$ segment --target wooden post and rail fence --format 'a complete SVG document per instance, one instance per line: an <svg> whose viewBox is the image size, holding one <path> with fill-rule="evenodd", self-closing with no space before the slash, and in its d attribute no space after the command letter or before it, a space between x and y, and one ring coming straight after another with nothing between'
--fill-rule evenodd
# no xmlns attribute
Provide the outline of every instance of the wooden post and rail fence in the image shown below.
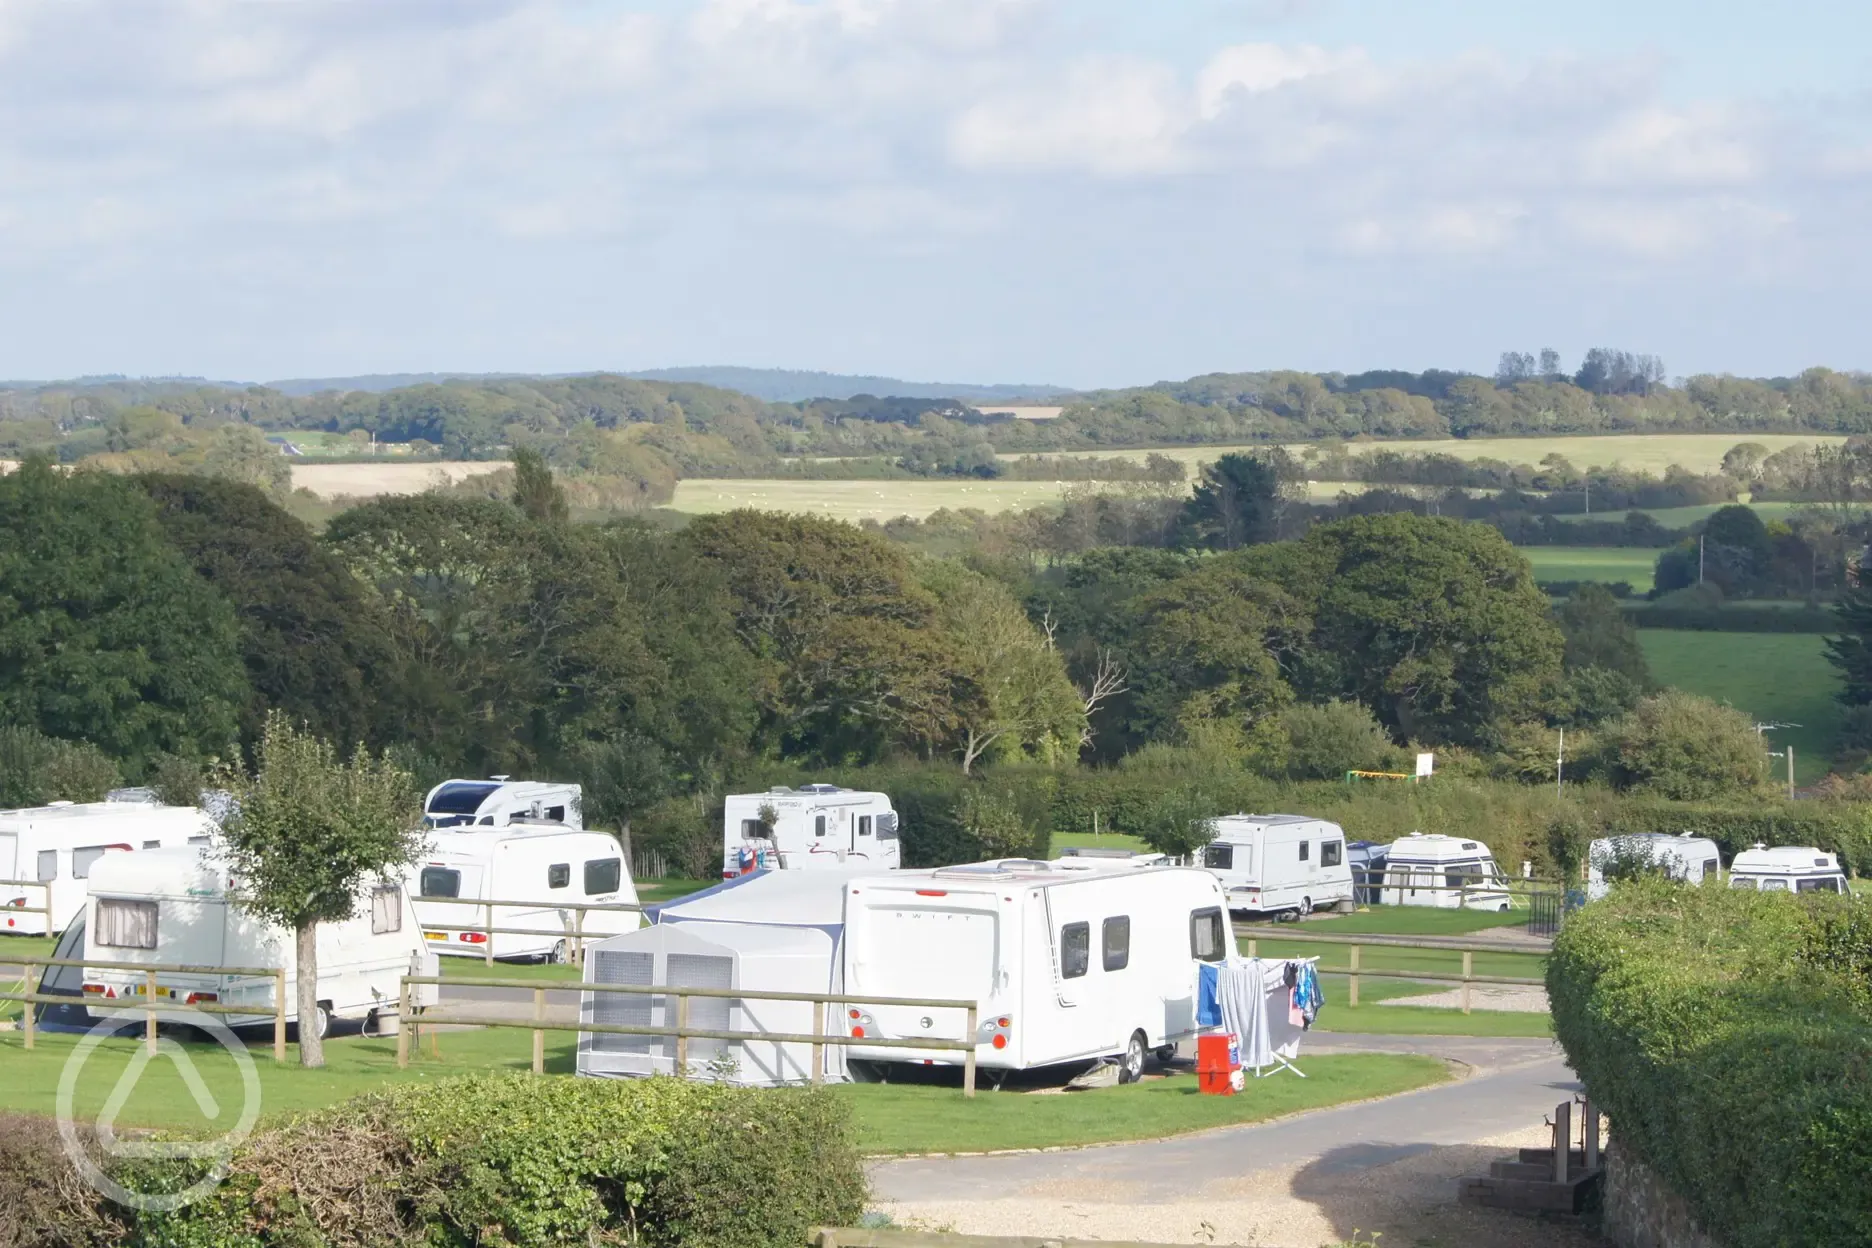
<svg viewBox="0 0 1872 1248"><path fill-rule="evenodd" d="M1502 986L1545 987L1545 981L1541 978L1476 974L1472 966L1475 953L1539 955L1537 951L1523 951L1482 944L1450 941L1430 942L1374 935L1362 936L1281 932L1264 937L1252 936L1242 937L1249 957L1257 957L1260 940L1349 946L1349 960L1346 966L1316 966L1317 974L1348 976L1348 1007L1358 1008L1360 978L1457 983L1461 985L1461 1010L1465 1014L1471 1013L1471 986L1477 984ZM1362 966L1362 952L1365 947L1392 948L1461 953L1461 972L1457 974L1431 971L1373 969Z"/></svg>
<svg viewBox="0 0 1872 1248"><path fill-rule="evenodd" d="M43 904L39 906L26 906L23 898L16 898L12 904L0 906L0 913L10 918L15 915L38 914L44 917L45 935L56 939L58 934L54 927L52 919L52 886L48 881L0 880L0 890L10 890L18 888L35 888L41 890L43 897ZM9 921L8 929L14 925Z"/></svg>
<svg viewBox="0 0 1872 1248"><path fill-rule="evenodd" d="M980 1003L970 1000L878 997L832 993L798 993L737 988L725 989L672 985L569 983L542 985L537 979L475 979L475 987L529 989L533 992L533 1018L524 1019L450 1012L433 1020L437 1025L521 1028L533 1031L532 1068L536 1075L544 1072L544 1036L547 1031L674 1038L673 1074L686 1079L688 1071L688 1041L695 1039L803 1044L811 1046L811 1083L823 1084L826 1047L857 1047L957 1052L962 1054L964 1096L975 1095ZM961 1011L965 1017L964 1038L891 1039L851 1035L843 1028L827 1032L827 1006L894 1006ZM691 998L808 1003L813 1006L812 1032L806 1034L690 1027L688 1004ZM554 1020L545 1016L548 992L605 993L674 998L675 1026L661 1026ZM439 976L404 976L401 984L397 1063L406 1068L423 1017L414 1007L411 987L450 983Z"/></svg>
<svg viewBox="0 0 1872 1248"><path fill-rule="evenodd" d="M145 1040L149 1053L156 1053L158 1015L179 1004L191 1012L220 1015L273 1016L273 1058L283 1062L286 1056L286 971L278 968L226 967L85 959L27 958L9 963L23 967L24 977L20 992L0 992L0 1001L22 1002L24 1048L35 1048L37 1026L34 1005L81 1006L88 1011L144 1012L145 1016ZM70 967L140 972L143 976L140 992L116 999L89 993L79 996L39 993L31 990L41 968ZM229 976L254 980L271 980L274 998L270 1008L256 1004L240 1006L221 1004L219 995L230 990L225 983L215 989L216 1001L176 1002L178 990L158 983L161 975L211 976L222 982Z"/></svg>
<svg viewBox="0 0 1872 1248"><path fill-rule="evenodd" d="M573 965L583 965L587 940L607 938L615 933L585 931L587 912L643 912L642 903L580 903L544 904L538 901L521 901L415 896L411 899L413 906L443 905L472 906L482 911L480 924L422 923L425 939L432 933L479 933L483 938L478 942L487 967L495 962L494 939L496 935L552 936L562 938L566 944L566 961ZM525 928L496 926L495 911L503 908L539 912L553 909L561 914L562 928Z"/></svg>

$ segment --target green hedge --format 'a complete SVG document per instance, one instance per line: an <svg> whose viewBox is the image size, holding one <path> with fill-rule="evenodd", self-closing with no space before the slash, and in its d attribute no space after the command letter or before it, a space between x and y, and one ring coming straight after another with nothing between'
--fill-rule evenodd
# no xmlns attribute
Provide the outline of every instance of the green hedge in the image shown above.
<svg viewBox="0 0 1872 1248"><path fill-rule="evenodd" d="M1863 803L1826 801L1772 802L1740 805L1682 803L1632 799L1595 802L1590 823L1603 835L1653 832L1705 836L1717 842L1727 859L1754 844L1814 846L1836 853L1854 875L1872 874L1872 809Z"/></svg>
<svg viewBox="0 0 1872 1248"><path fill-rule="evenodd" d="M662 1079L618 1081L498 1075L392 1088L259 1131L235 1152L226 1179L213 1194L172 1214L135 1214L104 1203L51 1158L51 1127L0 1138L1 1195L44 1211L8 1248L73 1243L180 1248L356 1248L400 1243L438 1248L636 1243L652 1248L798 1248L814 1224L847 1224L862 1213L866 1185L844 1102L819 1089L747 1090ZM113 1176L135 1191L173 1190L194 1181L193 1162L119 1164Z"/></svg>
<svg viewBox="0 0 1872 1248"><path fill-rule="evenodd" d="M1608 1113L1616 1138L1686 1200L1705 1227L1731 1248L1872 1243L1872 1010L1863 988L1872 957L1866 902L1634 881L1574 915L1561 931L1546 971L1557 1036L1593 1100Z"/></svg>

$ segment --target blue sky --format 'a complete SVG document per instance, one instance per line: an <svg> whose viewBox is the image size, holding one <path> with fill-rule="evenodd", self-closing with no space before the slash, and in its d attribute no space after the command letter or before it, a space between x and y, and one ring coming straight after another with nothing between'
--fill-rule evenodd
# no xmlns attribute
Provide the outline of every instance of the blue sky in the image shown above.
<svg viewBox="0 0 1872 1248"><path fill-rule="evenodd" d="M0 378L115 372L248 378L437 370L559 371L718 363L1093 386L1256 368L1491 367L1499 351L1610 345L1661 354L1674 374L1872 367L1860 307L1872 270L1872 8L1836 0L1527 3L1473 0L400 0L393 4L0 0Z"/></svg>

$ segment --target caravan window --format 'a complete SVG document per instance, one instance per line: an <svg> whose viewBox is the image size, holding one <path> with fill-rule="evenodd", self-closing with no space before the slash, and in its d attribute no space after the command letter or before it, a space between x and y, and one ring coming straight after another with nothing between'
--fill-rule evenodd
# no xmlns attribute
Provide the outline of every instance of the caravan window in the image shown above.
<svg viewBox="0 0 1872 1248"><path fill-rule="evenodd" d="M1128 965L1130 921L1129 916L1119 916L1105 919L1102 926L1102 941L1103 969L1108 972L1122 970Z"/></svg>
<svg viewBox="0 0 1872 1248"><path fill-rule="evenodd" d="M1841 891L1840 882L1837 877L1825 877L1821 878L1805 879L1797 881L1797 891L1805 893L1819 891L1837 893Z"/></svg>
<svg viewBox="0 0 1872 1248"><path fill-rule="evenodd" d="M898 815L894 812L887 812L877 816L877 837L879 841L895 841L897 837Z"/></svg>
<svg viewBox="0 0 1872 1248"><path fill-rule="evenodd" d="M826 817L822 814L815 817L814 834L816 838L824 838L827 830L826 825Z"/></svg>
<svg viewBox="0 0 1872 1248"><path fill-rule="evenodd" d="M374 889L371 898L371 921L373 934L395 933L402 931L401 888L395 885L384 885Z"/></svg>
<svg viewBox="0 0 1872 1248"><path fill-rule="evenodd" d="M1191 912L1190 921L1190 943L1191 957L1204 962L1223 962L1227 957L1225 929L1221 908L1207 908Z"/></svg>
<svg viewBox="0 0 1872 1248"><path fill-rule="evenodd" d="M1718 859L1709 859L1702 862L1702 877L1707 878L1719 874L1720 864Z"/></svg>
<svg viewBox="0 0 1872 1248"><path fill-rule="evenodd" d="M158 849L162 847L160 840L146 840L142 842L142 850L148 850Z"/></svg>
<svg viewBox="0 0 1872 1248"><path fill-rule="evenodd" d="M205 835L189 837L186 845L193 846L208 846L211 842L211 837Z"/></svg>
<svg viewBox="0 0 1872 1248"><path fill-rule="evenodd" d="M115 899L98 899L96 942L102 947L153 950L157 945L157 903L152 901L135 901Z"/></svg>
<svg viewBox="0 0 1872 1248"><path fill-rule="evenodd" d="M127 845L102 845L73 849L72 854L73 879L87 879L93 864L110 849L129 849Z"/></svg>
<svg viewBox="0 0 1872 1248"><path fill-rule="evenodd" d="M1083 976L1088 972L1090 941L1089 924L1085 922L1066 924L1061 930L1060 954L1062 978L1069 979Z"/></svg>
<svg viewBox="0 0 1872 1248"><path fill-rule="evenodd" d="M1232 870L1236 846L1224 843L1211 843L1204 850L1204 867L1215 870ZM1244 870L1248 866L1244 862Z"/></svg>
<svg viewBox="0 0 1872 1248"><path fill-rule="evenodd" d="M1302 862L1308 862L1310 853L1310 842L1303 840L1298 843L1298 860Z"/></svg>
<svg viewBox="0 0 1872 1248"><path fill-rule="evenodd" d="M434 866L424 868L419 878L419 888L421 896L448 898L460 897L461 873L457 870Z"/></svg>
<svg viewBox="0 0 1872 1248"><path fill-rule="evenodd" d="M617 858L598 859L585 862L583 873L584 890L587 895L598 895L618 892L622 878L621 859Z"/></svg>
<svg viewBox="0 0 1872 1248"><path fill-rule="evenodd" d="M1732 876L1730 882L1730 888L1737 889L1755 890L1757 886L1756 880L1749 877L1740 877Z"/></svg>
<svg viewBox="0 0 1872 1248"><path fill-rule="evenodd" d="M568 887L570 878L570 863L561 863L549 865L547 881L549 889L558 889Z"/></svg>
<svg viewBox="0 0 1872 1248"><path fill-rule="evenodd" d="M1344 845L1342 841L1323 841L1321 846L1320 865L1324 867L1334 867L1340 865L1343 861Z"/></svg>
<svg viewBox="0 0 1872 1248"><path fill-rule="evenodd" d="M872 833L872 817L868 815L864 816L860 816L858 820L858 834L861 836L870 836Z"/></svg>
<svg viewBox="0 0 1872 1248"><path fill-rule="evenodd" d="M37 858L37 869L36 876L38 881L43 883L55 880L58 874L56 850L39 851Z"/></svg>
<svg viewBox="0 0 1872 1248"><path fill-rule="evenodd" d="M1761 886L1761 891L1788 891L1788 880L1777 878L1762 879Z"/></svg>
<svg viewBox="0 0 1872 1248"><path fill-rule="evenodd" d="M548 821L564 823L566 815L566 809L564 805L545 808L544 816Z"/></svg>
<svg viewBox="0 0 1872 1248"><path fill-rule="evenodd" d="M758 819L744 819L741 824L742 839L766 839L769 835L769 829Z"/></svg>

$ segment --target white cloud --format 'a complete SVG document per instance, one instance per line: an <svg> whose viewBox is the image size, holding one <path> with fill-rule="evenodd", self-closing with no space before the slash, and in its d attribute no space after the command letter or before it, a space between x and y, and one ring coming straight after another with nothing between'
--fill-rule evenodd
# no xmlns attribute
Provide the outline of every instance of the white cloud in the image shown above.
<svg viewBox="0 0 1872 1248"><path fill-rule="evenodd" d="M1214 120L1237 93L1254 94L1269 92L1294 82L1360 67L1367 60L1362 50L1333 51L1309 45L1289 47L1260 43L1228 47L1215 54L1196 79L1196 93L1202 118Z"/></svg>
<svg viewBox="0 0 1872 1248"><path fill-rule="evenodd" d="M1128 60L1110 60L1076 66L1056 81L1025 86L967 108L954 122L949 147L957 162L970 168L1042 170L1080 169L1103 175L1162 174L1185 167L1188 157L1180 145L1195 117L1172 72L1163 66Z"/></svg>
<svg viewBox="0 0 1872 1248"><path fill-rule="evenodd" d="M1757 145L1750 123L1727 109L1706 108L1685 111L1653 106L1624 114L1585 140L1581 163L1587 175L1601 182L1624 185L1661 182L1692 186L1739 186L1755 181L1765 169L1765 155Z"/></svg>

